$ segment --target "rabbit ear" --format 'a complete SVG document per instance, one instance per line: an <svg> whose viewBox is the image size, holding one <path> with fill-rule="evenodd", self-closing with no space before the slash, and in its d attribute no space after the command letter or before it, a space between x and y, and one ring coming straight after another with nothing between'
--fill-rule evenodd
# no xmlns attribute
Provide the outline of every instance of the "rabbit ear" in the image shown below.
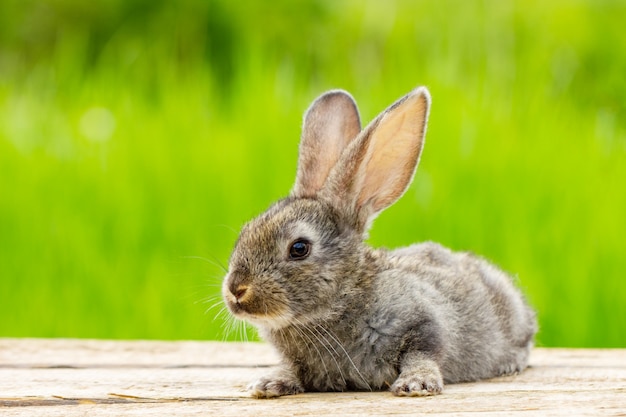
<svg viewBox="0 0 626 417"><path fill-rule="evenodd" d="M325 186L321 196L332 201L334 205L356 220L354 225L362 232L366 231L371 221L383 210L395 202L407 189L412 179L417 166L423 145L430 104L429 90L421 86L399 100L373 120L348 147L335 167Z"/></svg>
<svg viewBox="0 0 626 417"><path fill-rule="evenodd" d="M313 197L321 189L331 170L350 141L355 138L361 129L359 114L355 101L347 92L340 90L332 90L322 95L316 99L305 113L300 148L296 181L291 193L294 197Z"/></svg>

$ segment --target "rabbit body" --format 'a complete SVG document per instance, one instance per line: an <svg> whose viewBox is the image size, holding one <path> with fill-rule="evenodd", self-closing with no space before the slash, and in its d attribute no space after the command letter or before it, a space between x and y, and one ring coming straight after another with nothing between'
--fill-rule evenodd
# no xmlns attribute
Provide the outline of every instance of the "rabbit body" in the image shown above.
<svg viewBox="0 0 626 417"><path fill-rule="evenodd" d="M250 385L254 397L266 398L308 391L390 390L397 395L430 395L440 393L445 383L477 380L522 371L526 366L536 327L535 314L507 275L483 259L467 253L455 253L431 241L391 251L371 248L362 242L374 217L403 194L412 178L421 151L430 101L427 91L423 87L402 98L361 132L355 103L345 92L331 92L318 98L306 114L296 184L290 196L272 205L265 213L244 226L233 252L222 290L228 307L235 316L255 324L262 337L274 345L283 360L277 372Z"/></svg>

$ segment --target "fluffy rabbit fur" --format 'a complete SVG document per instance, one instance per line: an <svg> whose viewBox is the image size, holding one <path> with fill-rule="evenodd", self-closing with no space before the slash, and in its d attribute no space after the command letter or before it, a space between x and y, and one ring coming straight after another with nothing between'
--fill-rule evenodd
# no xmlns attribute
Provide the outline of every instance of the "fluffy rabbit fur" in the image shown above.
<svg viewBox="0 0 626 417"><path fill-rule="evenodd" d="M250 394L260 399L310 391L376 390L389 389L393 394L403 396L433 395L442 392L443 384L482 379L519 372L525 369L537 327L535 314L504 272L482 259L467 253L455 253L435 243L423 243L392 251L368 247L363 243L372 220L401 196L412 181L423 145L430 104L429 92L421 86L396 102L362 130L355 102L346 91L330 91L317 98L305 114L296 181L290 196L272 205L267 211L244 226L234 249L223 285L223 296L232 315L256 325L262 337L273 344L282 357L282 364L273 374L251 384Z"/></svg>

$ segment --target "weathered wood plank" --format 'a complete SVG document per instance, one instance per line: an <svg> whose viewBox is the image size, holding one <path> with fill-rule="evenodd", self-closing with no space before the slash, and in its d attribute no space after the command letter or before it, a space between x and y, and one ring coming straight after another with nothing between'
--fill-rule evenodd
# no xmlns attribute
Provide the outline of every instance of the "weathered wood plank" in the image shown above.
<svg viewBox="0 0 626 417"><path fill-rule="evenodd" d="M273 351L262 343L235 343L180 341L173 342L161 341L133 341L129 342L101 340L65 339L0 339L0 365L5 366L9 364L22 365L31 367L36 366L120 366L130 365L137 366L144 366L169 364L173 366L239 366L270 365L276 363L277 358Z"/></svg>
<svg viewBox="0 0 626 417"><path fill-rule="evenodd" d="M443 395L426 398L396 398L385 392L371 393L312 393L272 400L256 400L248 398L245 387L248 382L266 372L278 359L269 346L256 343L109 341L29 339L0 339L0 416L38 416L119 415L140 416L163 415L221 415L225 416L260 415L285 416L304 415L470 415L478 412L488 415L626 415L626 349L612 350L536 349L531 358L532 367L520 375L467 384L447 385Z"/></svg>

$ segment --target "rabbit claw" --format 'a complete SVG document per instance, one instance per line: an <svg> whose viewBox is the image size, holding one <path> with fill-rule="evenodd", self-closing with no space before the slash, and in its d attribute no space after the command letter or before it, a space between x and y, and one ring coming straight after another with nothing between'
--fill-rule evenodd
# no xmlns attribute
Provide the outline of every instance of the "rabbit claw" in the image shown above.
<svg viewBox="0 0 626 417"><path fill-rule="evenodd" d="M263 398L274 398L282 396L298 394L305 391L299 382L294 380L279 378L270 378L266 377L260 379L257 381L252 383L248 386L248 390L252 397L260 399Z"/></svg>
<svg viewBox="0 0 626 417"><path fill-rule="evenodd" d="M430 396L440 394L443 389L443 382L441 376L436 374L428 374L424 375L416 374L410 375L400 375L391 387L390 390L395 396Z"/></svg>

